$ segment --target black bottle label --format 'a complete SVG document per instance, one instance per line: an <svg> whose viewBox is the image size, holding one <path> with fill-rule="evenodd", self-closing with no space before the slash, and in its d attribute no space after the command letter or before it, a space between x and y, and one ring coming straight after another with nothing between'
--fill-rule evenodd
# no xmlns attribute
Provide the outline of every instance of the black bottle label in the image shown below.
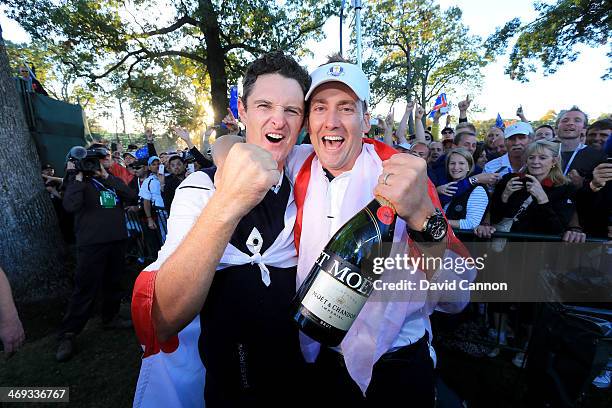
<svg viewBox="0 0 612 408"><path fill-rule="evenodd" d="M373 289L373 276L368 276L362 273L359 268L346 261L334 253L323 250L313 267L317 271L317 275L301 303L306 309L328 325L344 331L348 330L364 305Z"/></svg>

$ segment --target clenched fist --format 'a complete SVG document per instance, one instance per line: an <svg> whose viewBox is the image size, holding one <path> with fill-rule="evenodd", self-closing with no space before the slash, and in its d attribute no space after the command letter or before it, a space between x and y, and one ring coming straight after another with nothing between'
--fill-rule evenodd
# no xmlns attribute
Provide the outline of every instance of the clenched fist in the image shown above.
<svg viewBox="0 0 612 408"><path fill-rule="evenodd" d="M379 195L389 200L394 207L399 217L403 219L411 229L420 231L426 219L433 214L435 208L428 194L428 180L425 161L409 154L397 154L383 162L383 172L379 178L379 183L375 189L374 194Z"/></svg>
<svg viewBox="0 0 612 408"><path fill-rule="evenodd" d="M236 143L231 148L224 162L220 178L216 184L216 193L223 197L229 211L234 211L236 216L244 216L262 200L270 189L277 184L280 178L280 173L278 166L271 153L256 145L243 143Z"/></svg>

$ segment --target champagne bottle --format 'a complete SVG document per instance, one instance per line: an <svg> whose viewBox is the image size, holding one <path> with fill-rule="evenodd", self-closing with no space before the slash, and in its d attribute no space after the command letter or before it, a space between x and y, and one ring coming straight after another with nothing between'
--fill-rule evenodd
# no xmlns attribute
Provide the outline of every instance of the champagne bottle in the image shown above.
<svg viewBox="0 0 612 408"><path fill-rule="evenodd" d="M372 269L372 260L376 257L387 257L393 237L395 222L397 216L392 206L383 198L377 197L341 227L326 245L299 289L293 301L292 314L301 331L316 341L329 346L337 346L341 342L372 292L374 281L380 277ZM383 242L388 244L383 248Z"/></svg>

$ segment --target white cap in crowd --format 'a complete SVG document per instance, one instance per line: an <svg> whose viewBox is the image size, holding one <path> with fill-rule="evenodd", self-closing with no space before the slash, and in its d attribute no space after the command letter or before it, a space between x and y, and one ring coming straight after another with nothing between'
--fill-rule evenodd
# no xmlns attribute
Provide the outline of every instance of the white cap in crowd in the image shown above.
<svg viewBox="0 0 612 408"><path fill-rule="evenodd" d="M504 131L504 138L508 138L512 136L520 134L525 135L529 135L533 133L533 129L531 125L525 122L517 122L507 127Z"/></svg>

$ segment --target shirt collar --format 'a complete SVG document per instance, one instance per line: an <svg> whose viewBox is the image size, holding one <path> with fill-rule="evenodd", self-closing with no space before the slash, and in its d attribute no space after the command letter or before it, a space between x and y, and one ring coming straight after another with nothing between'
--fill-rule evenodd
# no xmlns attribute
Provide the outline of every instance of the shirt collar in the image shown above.
<svg viewBox="0 0 612 408"><path fill-rule="evenodd" d="M283 181L284 173L284 168L281 172L279 180L276 185L271 188L272 191L276 194L278 193L281 187Z"/></svg>

